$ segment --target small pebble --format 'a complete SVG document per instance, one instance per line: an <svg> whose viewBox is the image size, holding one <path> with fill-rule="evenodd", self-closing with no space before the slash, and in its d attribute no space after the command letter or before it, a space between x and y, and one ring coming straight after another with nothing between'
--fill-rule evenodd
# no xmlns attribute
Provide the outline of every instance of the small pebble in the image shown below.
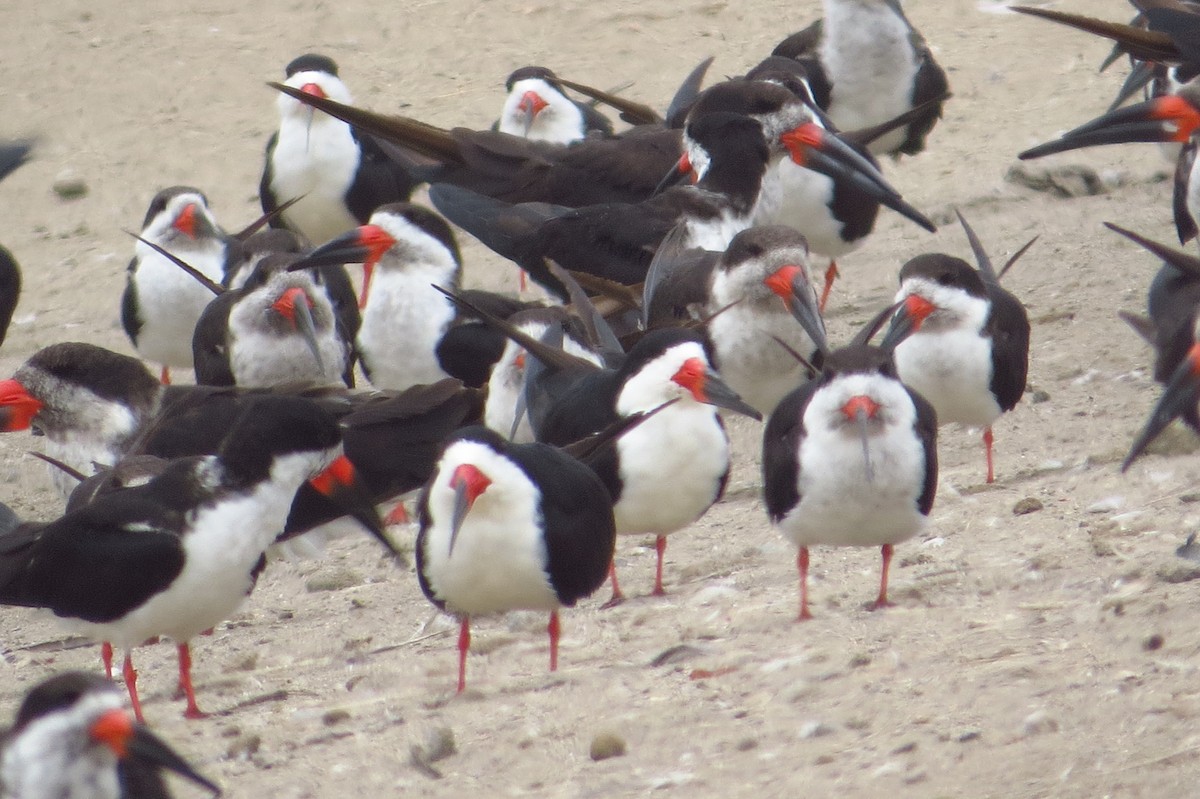
<svg viewBox="0 0 1200 799"><path fill-rule="evenodd" d="M1058 731L1059 727L1059 723L1044 710L1038 709L1025 718L1022 723L1022 730L1025 737Z"/></svg>
<svg viewBox="0 0 1200 799"><path fill-rule="evenodd" d="M1049 401L1051 397L1049 393L1040 389L1030 392L1030 404L1040 404Z"/></svg>
<svg viewBox="0 0 1200 799"><path fill-rule="evenodd" d="M974 729L966 730L960 733L956 736L956 740L961 743L969 742L980 739L982 734L980 730Z"/></svg>
<svg viewBox="0 0 1200 799"><path fill-rule="evenodd" d="M736 745L736 749L743 752L752 750L758 747L759 743L757 739L752 737L747 737L738 741Z"/></svg>
<svg viewBox="0 0 1200 799"><path fill-rule="evenodd" d="M262 741L260 736L252 734L239 738L231 743L227 748L226 757L231 760L248 759L257 753L261 746Z"/></svg>
<svg viewBox="0 0 1200 799"><path fill-rule="evenodd" d="M1147 651L1155 651L1163 647L1165 640L1161 634L1157 634L1157 633L1147 637L1143 643L1143 648Z"/></svg>
<svg viewBox="0 0 1200 799"><path fill-rule="evenodd" d="M589 749L589 756L594 761L600 761L615 757L625 756L626 752L626 742L621 736L611 732L600 732L592 739Z"/></svg>
<svg viewBox="0 0 1200 799"><path fill-rule="evenodd" d="M1034 497L1027 497L1020 500L1013 506L1012 511L1013 515L1025 515L1043 510L1044 506L1040 500Z"/></svg>
<svg viewBox="0 0 1200 799"><path fill-rule="evenodd" d="M1160 567L1154 574L1159 581L1171 584L1182 583L1200 579L1200 566L1187 563L1172 563Z"/></svg>
<svg viewBox="0 0 1200 799"><path fill-rule="evenodd" d="M822 737L832 734L834 730L830 726L818 721L809 721L802 725L799 730L799 737L803 739Z"/></svg>
<svg viewBox="0 0 1200 799"><path fill-rule="evenodd" d="M322 722L327 726L334 726L350 719L352 714L343 709L336 709L326 712L322 717Z"/></svg>
<svg viewBox="0 0 1200 799"><path fill-rule="evenodd" d="M74 200L88 195L89 189L85 181L79 176L69 173L63 173L52 183L52 189L59 198L65 200Z"/></svg>

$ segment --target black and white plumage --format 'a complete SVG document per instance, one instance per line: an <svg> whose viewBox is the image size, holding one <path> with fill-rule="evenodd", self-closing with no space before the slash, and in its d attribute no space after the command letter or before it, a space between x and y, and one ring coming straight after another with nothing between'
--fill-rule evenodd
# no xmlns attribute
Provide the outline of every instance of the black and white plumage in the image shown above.
<svg viewBox="0 0 1200 799"><path fill-rule="evenodd" d="M821 375L784 398L768 420L763 437L762 464L766 509L779 531L799 548L797 563L800 580L800 620L811 618L808 603L809 548L817 545L882 547L883 561L880 589L874 607L887 606L887 578L894 545L915 536L923 527L933 504L937 480L936 415L931 405L900 381L888 350L857 343L826 355Z"/></svg>
<svg viewBox="0 0 1200 799"><path fill-rule="evenodd" d="M564 378L565 386L546 385L546 400L529 402L529 412L537 440L561 446L583 439L632 414L648 412L673 400L677 401L617 440L616 445L591 461L612 496L617 533L656 536L657 563L654 595L663 595L663 562L667 536L695 522L722 496L730 468L729 441L717 408L723 408L758 419L762 416L740 398L715 371L700 334L680 327L651 331L633 347L618 368L532 378L549 384ZM623 600L613 567L613 603Z"/></svg>
<svg viewBox="0 0 1200 799"><path fill-rule="evenodd" d="M417 571L423 593L437 606L460 617L458 692L464 690L471 617L520 609L549 611L550 669L556 670L560 627L558 611L593 593L603 583L612 559L615 531L611 501L603 483L591 469L560 450L544 444L512 444L486 428L467 428L448 440L436 470L424 490L420 503L420 529L416 544Z"/></svg>
<svg viewBox="0 0 1200 799"><path fill-rule="evenodd" d="M169 770L219 795L218 787L195 771L186 761L146 727L130 718L114 685L103 677L77 672L67 672L47 679L30 689L17 712L14 724L0 743L0 796L10 799L168 799L171 795L162 776Z"/></svg>
<svg viewBox="0 0 1200 799"><path fill-rule="evenodd" d="M211 292L169 259L139 240L128 268L127 284L122 299L121 320L126 333L142 358L162 365L164 382L169 379L169 368L193 368L191 341L196 322L212 297ZM151 202L141 229L140 237L162 247L216 283L223 281L230 264L240 257L235 241L221 230L209 209L207 199L198 189L176 186L159 192Z"/></svg>
<svg viewBox="0 0 1200 799"><path fill-rule="evenodd" d="M949 88L946 76L924 39L905 17L899 0L824 0L824 18L780 43L773 54L803 61L816 101L839 130L858 130L873 127L945 94ZM924 149L925 139L943 113L940 102L911 123L872 142L869 147L872 154L915 155Z"/></svg>
<svg viewBox="0 0 1200 799"><path fill-rule="evenodd" d="M994 481L992 424L1017 405L1025 391L1031 326L1022 303L1000 285L999 277L980 248L975 251L981 258L979 271L960 259L946 254L919 255L906 263L900 271L900 288L895 299L902 304L897 314L911 319L915 329L895 349L895 364L901 379L935 407L940 425L952 422L983 429L988 484ZM977 246L969 226L967 232Z"/></svg>
<svg viewBox="0 0 1200 799"><path fill-rule="evenodd" d="M228 291L212 301L198 320L193 337L194 365L197 384L263 387L300 383L325 384L344 382L352 385L353 346L337 314L320 270L287 271L287 267L300 259L300 255L267 255L238 290ZM345 277L337 266L324 269ZM352 300L349 309L357 316Z"/></svg>
<svg viewBox="0 0 1200 799"><path fill-rule="evenodd" d="M201 717L191 682L190 639L233 614L255 583L265 552L283 530L297 490L310 479L320 492L345 503L357 514L373 515L349 461L342 454L342 434L335 420L312 401L297 397L263 396L248 404L215 455L178 459L148 483L106 495L48 524L23 526L0 541L0 603L49 609L97 641L109 642L125 651L124 676L137 718L143 719L130 651L151 637L166 635L178 644L181 685L187 699L186 716Z"/></svg>
<svg viewBox="0 0 1200 799"><path fill-rule="evenodd" d="M407 199L415 185L404 166L389 158L370 136L357 132L345 123L313 110L287 95L279 95L280 126L268 143L259 194L264 212L269 214L291 199L302 198L284 211L271 224L296 231L314 243L324 241L365 222L377 206ZM332 58L309 53L295 59L286 67L286 85L304 93L349 104L352 100Z"/></svg>
<svg viewBox="0 0 1200 799"><path fill-rule="evenodd" d="M482 325L470 323L436 287L456 291L461 279L462 263L455 236L446 221L421 205L398 203L377 208L369 223L323 244L291 268L326 263L363 263L365 271L361 298L362 322L357 338L357 348L364 373L375 387L395 390L437 381L451 375L473 386L482 386L504 347L503 337Z"/></svg>
<svg viewBox="0 0 1200 799"><path fill-rule="evenodd" d="M527 66L516 70L507 77L505 86L507 93L496 128L500 132L533 140L564 144L579 140L591 134L608 136L613 133L612 123L591 105L574 100L567 95L557 77L550 69L538 66Z"/></svg>

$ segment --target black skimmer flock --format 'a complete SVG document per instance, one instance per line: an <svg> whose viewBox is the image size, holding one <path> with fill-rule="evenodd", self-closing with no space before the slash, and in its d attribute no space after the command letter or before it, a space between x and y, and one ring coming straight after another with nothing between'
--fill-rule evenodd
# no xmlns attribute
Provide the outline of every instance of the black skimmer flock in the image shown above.
<svg viewBox="0 0 1200 799"><path fill-rule="evenodd" d="M100 677L78 672L65 672L43 681L29 690L17 711L13 725L0 742L0 784L6 797L37 799L167 799L171 795L163 781L163 772L173 772L219 795L221 790L142 724L130 718L113 683Z"/></svg>
<svg viewBox="0 0 1200 799"><path fill-rule="evenodd" d="M959 258L942 253L918 255L900 269L897 320L905 330L912 329L894 348L895 367L902 381L935 406L939 424L955 423L983 429L988 483L994 482L993 440L992 425L1000 415L1013 409L1025 392L1031 327L1023 303L1000 285L1000 278L1033 243L1026 244L998 273L972 230L960 213L959 219L969 240L979 268L975 269Z"/></svg>
<svg viewBox="0 0 1200 799"><path fill-rule="evenodd" d="M297 397L262 396L247 405L215 455L177 459L149 483L108 494L48 524L28 524L5 536L0 546L0 604L48 608L99 641L125 650L123 675L136 716L143 719L131 649L162 634L177 642L180 680L187 702L186 717L201 717L191 680L191 639L231 615L252 588L264 564L264 553L284 528L297 491L306 483L336 502L344 502L356 517L371 518L375 515L352 465L343 453L341 431L336 421L313 401ZM376 518L375 533L384 535Z"/></svg>
<svg viewBox="0 0 1200 799"><path fill-rule="evenodd" d="M778 44L772 55L797 59L803 64L815 100L838 129L846 131L870 128L946 94L949 87L945 71L937 64L927 43L906 17L898 0L824 0L824 17ZM915 155L925 148L925 139L943 113L940 101L911 123L870 143L872 154Z"/></svg>
<svg viewBox="0 0 1200 799"><path fill-rule="evenodd" d="M480 312L480 316L526 348L525 406L537 441L563 447L600 432L636 414L647 414L668 403L673 403L616 440L615 445L591 464L611 494L617 534L655 535L657 559L653 595L664 595L663 564L668 535L684 528L700 518L723 495L731 464L728 435L717 409L721 408L760 420L761 414L742 400L715 371L704 340L697 331L684 328L665 328L648 332L619 361L617 368L603 368L531 337L502 320ZM613 590L608 606L623 602L614 563L611 572Z"/></svg>
<svg viewBox="0 0 1200 799"><path fill-rule="evenodd" d="M180 258L213 282L222 283L230 266L238 259L236 243L217 224L202 193L192 187L178 186L160 191L151 202L141 229L134 256L128 267L128 279L122 301L121 318L126 333L142 358L162 365L162 382L168 382L171 367L191 369L193 365L191 341L196 324L213 294L164 255L150 246L149 242Z"/></svg>
<svg viewBox="0 0 1200 799"><path fill-rule="evenodd" d="M415 185L404 166L389 157L371 137L358 132L345 123L324 115L314 114L312 109L283 94L278 99L280 124L268 143L259 193L264 213L271 214L287 201L296 200L271 223L300 233L312 243L322 242L367 221L374 209L382 204L407 200ZM286 85L306 94L351 104L351 94L339 76L337 64L330 58L309 53L295 59L286 67Z"/></svg>
<svg viewBox="0 0 1200 799"><path fill-rule="evenodd" d="M825 351L820 377L796 389L781 401L764 428L762 455L764 498L768 514L783 535L797 545L800 594L798 621L811 619L808 597L809 548L816 545L882 547L881 587L872 608L888 607L888 573L895 545L921 532L933 505L937 483L937 418L933 406L899 380L890 347L904 338L897 327L888 346L875 347L867 344L876 325L871 323L849 346L830 352L819 342Z"/></svg>
<svg viewBox="0 0 1200 799"><path fill-rule="evenodd" d="M609 492L593 470L561 450L544 444L514 444L487 428L468 428L451 437L420 499L420 526L416 546L417 570L422 591L437 607L460 616L458 692L465 690L471 617L519 609L549 611L550 671L557 670L560 629L559 611L594 593L604 582L612 560L616 532Z"/></svg>
<svg viewBox="0 0 1200 799"><path fill-rule="evenodd" d="M505 86L507 94L496 128L500 132L533 140L564 144L568 144L591 135L610 136L613 132L612 123L591 104L580 102L568 97L556 75L546 67L528 66L516 70L507 77Z"/></svg>

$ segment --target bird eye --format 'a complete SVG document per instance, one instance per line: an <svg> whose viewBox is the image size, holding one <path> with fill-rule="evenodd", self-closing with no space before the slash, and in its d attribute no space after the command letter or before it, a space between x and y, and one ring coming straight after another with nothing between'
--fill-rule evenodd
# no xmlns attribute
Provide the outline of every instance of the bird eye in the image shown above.
<svg viewBox="0 0 1200 799"><path fill-rule="evenodd" d="M954 280L952 275L948 273L944 273L938 277L937 282L941 285L945 286L949 286L953 285Z"/></svg>

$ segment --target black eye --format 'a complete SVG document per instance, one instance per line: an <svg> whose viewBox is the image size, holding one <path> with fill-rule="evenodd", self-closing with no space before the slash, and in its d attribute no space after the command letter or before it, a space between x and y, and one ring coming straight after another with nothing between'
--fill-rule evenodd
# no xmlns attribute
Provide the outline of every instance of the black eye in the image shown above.
<svg viewBox="0 0 1200 799"><path fill-rule="evenodd" d="M953 285L954 280L952 275L948 273L944 273L939 276L937 281L940 285L947 286Z"/></svg>

